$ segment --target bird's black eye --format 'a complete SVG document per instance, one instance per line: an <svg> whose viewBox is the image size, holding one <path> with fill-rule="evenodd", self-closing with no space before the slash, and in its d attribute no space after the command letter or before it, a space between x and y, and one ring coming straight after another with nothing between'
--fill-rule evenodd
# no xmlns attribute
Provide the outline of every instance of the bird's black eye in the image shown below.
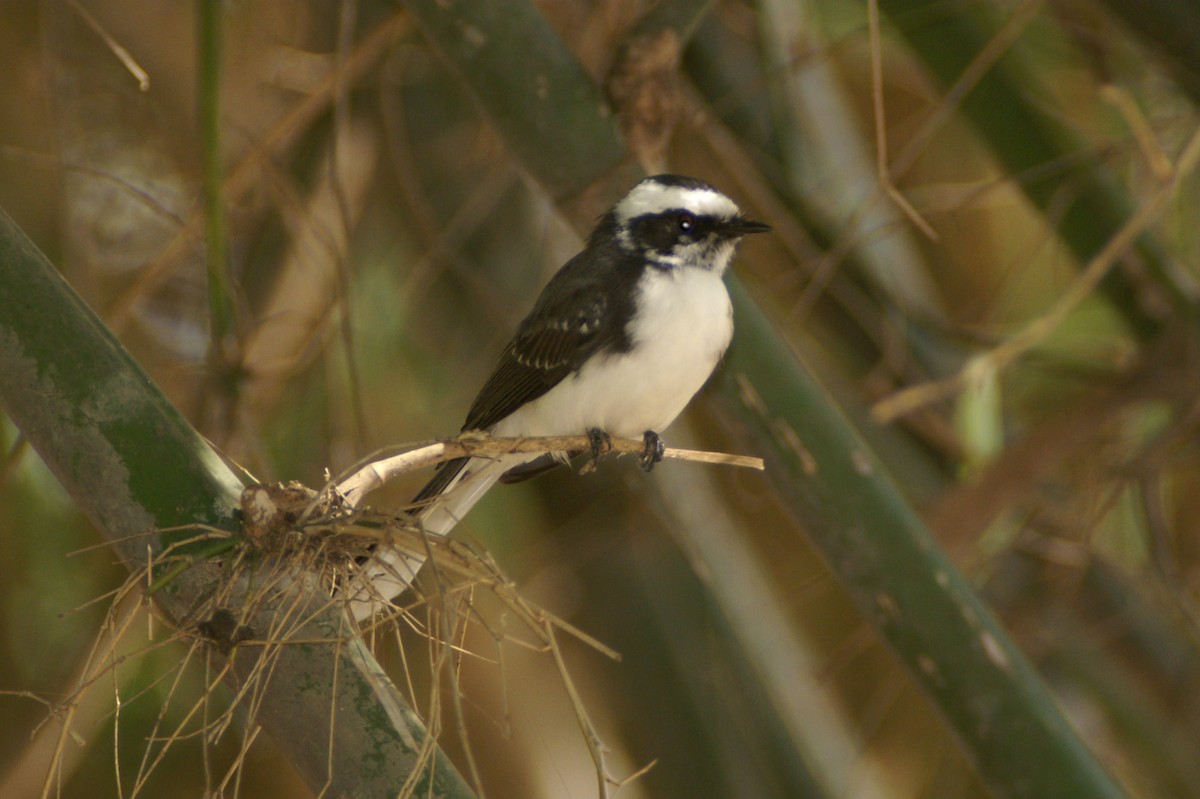
<svg viewBox="0 0 1200 799"><path fill-rule="evenodd" d="M694 215L684 212L678 215L677 220L678 229L682 233L689 233L694 230L696 221Z"/></svg>

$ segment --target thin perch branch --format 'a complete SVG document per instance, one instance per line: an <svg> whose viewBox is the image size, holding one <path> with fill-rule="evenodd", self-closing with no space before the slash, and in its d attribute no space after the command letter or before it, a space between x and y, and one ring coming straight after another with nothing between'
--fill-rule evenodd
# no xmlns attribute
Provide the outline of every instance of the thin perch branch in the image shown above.
<svg viewBox="0 0 1200 799"><path fill-rule="evenodd" d="M460 457L494 457L505 454L520 453L538 454L556 452L582 452L590 450L591 444L586 436L511 438L494 438L485 434L472 432L451 439L430 444L367 464L336 484L337 490L351 506L356 506L364 496L398 475ZM757 457L666 447L662 459L674 459L755 469L761 471L765 468L763 460ZM612 438L609 452L640 455L646 446L642 440Z"/></svg>

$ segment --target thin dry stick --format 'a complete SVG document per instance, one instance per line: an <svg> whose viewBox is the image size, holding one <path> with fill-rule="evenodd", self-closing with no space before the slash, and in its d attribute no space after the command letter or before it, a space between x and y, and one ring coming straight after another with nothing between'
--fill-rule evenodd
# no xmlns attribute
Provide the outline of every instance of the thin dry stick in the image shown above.
<svg viewBox="0 0 1200 799"><path fill-rule="evenodd" d="M1186 145L1177 163L1161 186L1092 259L1049 312L1031 322L1015 335L981 356L971 359L960 371L945 379L920 384L901 391L877 403L871 410L872 417L881 423L886 423L926 405L957 393L977 379L983 370L1001 371L1051 334L1079 304L1092 293L1116 261L1158 217L1167 203L1174 195L1182 179L1194 171L1200 159L1200 128Z"/></svg>
<svg viewBox="0 0 1200 799"><path fill-rule="evenodd" d="M590 450L591 444L586 436L518 438L496 438L476 433L470 433L456 438L431 444L394 456L369 463L337 483L336 489L351 506L357 505L361 498L396 476L417 469L461 457L494 457L505 454L522 453L582 452ZM762 458L693 450L666 448L662 459L675 459L763 470L765 466ZM611 451L620 454L640 454L644 452L645 442L634 439L611 439Z"/></svg>
<svg viewBox="0 0 1200 799"><path fill-rule="evenodd" d="M54 741L49 740L54 733L36 731L36 736L25 754L10 771L3 785L18 784L15 779L23 774L31 776L38 767L40 758L48 753L45 759L46 769L41 790L43 799L53 794L56 784L60 782L68 739L74 735L74 724L81 713L91 716L89 724L102 714L85 696L86 692L125 657L117 652L124 636L138 617L139 602L127 591L122 591L114 600L107 619L78 670L74 691L67 701L51 711L51 717L58 715L60 727Z"/></svg>
<svg viewBox="0 0 1200 799"><path fill-rule="evenodd" d="M610 777L606 766L604 753L606 749L587 713L583 701L576 688L565 663L561 650L558 645L551 625L548 621L544 623L543 631L549 648L552 654L583 734L596 769L600 799L609 799L611 786L618 782Z"/></svg>
<svg viewBox="0 0 1200 799"><path fill-rule="evenodd" d="M1100 90L1100 97L1117 109L1133 134L1141 152L1156 179L1163 181L1170 179L1173 168L1170 160L1155 137L1154 133L1128 90L1110 83Z"/></svg>
<svg viewBox="0 0 1200 799"><path fill-rule="evenodd" d="M77 0L68 0L69 4L103 41L113 54L138 82L139 91L146 92L150 89L150 80L148 74L124 47L118 43L115 39L87 9Z"/></svg>
<svg viewBox="0 0 1200 799"><path fill-rule="evenodd" d="M932 142L934 134L951 118L965 96L999 60L1041 10L1045 0L1025 0L1012 13L995 34L976 55L963 71L956 82L945 92L942 99L902 151L890 165L889 173L891 180L900 177L910 169L919 157Z"/></svg>
<svg viewBox="0 0 1200 799"><path fill-rule="evenodd" d="M547 622L612 660L620 661L620 654L593 637L522 596L515 586L487 559L469 550L460 542L445 538L423 535L419 530L412 530L408 533L424 546L427 559L436 564L439 575L450 577L485 586L533 631L539 632ZM417 630L421 635L432 636L430 630Z"/></svg>
<svg viewBox="0 0 1200 799"><path fill-rule="evenodd" d="M241 686L227 709L215 719L208 719L208 703L211 693L231 669L233 663L226 661L215 676L206 668L206 687L202 695L184 714L184 718L165 738L157 734L164 716L184 674L186 665L196 652L199 644L194 641L187 655L175 672L174 682L166 691L167 699L149 738L150 742L161 742L161 746L152 760L150 747L144 752L132 792L134 796L139 794L150 777L156 770L174 742L198 734L209 740L217 740L234 721L234 710L245 702L251 717L256 715L260 689L265 684L274 665L273 649L268 649L259 662L250 678ZM258 731L242 743L242 751L226 775L223 785L239 770L241 761ZM212 597L211 606L221 605L237 580L231 580ZM203 723L197 733L184 733L184 729L199 712L203 715ZM288 608L281 614L285 619L294 616L294 609ZM234 563L230 566L236 573L240 564ZM268 633L268 646L276 639Z"/></svg>
<svg viewBox="0 0 1200 799"><path fill-rule="evenodd" d="M462 599L456 598L452 606L446 589L447 585L440 573L429 536L422 536L426 558L430 565L437 595L437 603L430 606L430 612L436 615L441 637L436 666L439 671L444 669L451 688L450 694L455 715L455 726L474 788L482 798L483 792L483 783L473 749L470 744L462 702L462 693L452 653L455 638L453 629L457 624L457 609ZM465 601L470 604L469 596Z"/></svg>
<svg viewBox="0 0 1200 799"><path fill-rule="evenodd" d="M225 195L228 203L235 204L257 185L274 157L334 102L338 92L358 83L398 37L411 28L411 22L406 13L401 10L380 25L362 40L348 57L310 93L284 114L229 173L225 181ZM139 300L165 281L179 265L185 245L197 238L203 220L200 211L192 211L180 231L116 301L106 320L113 331L119 333L130 320Z"/></svg>
<svg viewBox="0 0 1200 799"><path fill-rule="evenodd" d="M440 607L437 612L439 619L443 641L440 648L443 653L442 666L449 682L451 705L454 711L453 721L472 783L477 794L483 799L484 795L483 782L473 747L470 741L462 700L463 694L459 678L461 659L454 658L455 644L454 627L458 624L457 607L459 602L471 603L470 597L458 598L451 608L446 592L439 587ZM465 623L462 628L462 642L456 648L460 651L465 651L465 642L466 628Z"/></svg>
<svg viewBox="0 0 1200 799"><path fill-rule="evenodd" d="M419 745L413 740L409 743L416 752L415 762L398 794L401 799L405 799L416 795L416 786L433 757L435 742L440 738L441 732L442 705L441 700L442 693L440 685L437 680L432 680L429 689L429 708L426 720L426 733ZM437 611L431 604L427 609L428 615L429 645L428 649L430 674L440 674L446 650L445 642L440 642L432 632L437 625L432 617Z"/></svg>
<svg viewBox="0 0 1200 799"><path fill-rule="evenodd" d="M210 715L210 707L206 702L201 721L201 728L204 732L201 748L202 767L206 792L213 796L212 784L213 773L209 743L219 739L211 736L212 725L213 721ZM213 672L213 654L210 650L205 652L203 663L203 680L205 685L210 685Z"/></svg>
<svg viewBox="0 0 1200 799"><path fill-rule="evenodd" d="M330 706L326 758L326 780L318 794L319 799L327 794L333 782L336 762L336 705L339 700L337 689L339 683L338 679L341 662L341 650L342 644L340 640L335 646L334 668L331 686Z"/></svg>
<svg viewBox="0 0 1200 799"><path fill-rule="evenodd" d="M238 753L217 790L213 796L224 796L231 795L235 797L240 796L241 779L244 772L245 762L248 756L250 748L257 739L263 728L258 725L243 727L243 735ZM234 784L230 792L229 784L232 779Z"/></svg>
<svg viewBox="0 0 1200 799"><path fill-rule="evenodd" d="M187 672L187 666L198 649L198 644L193 643L184 658L173 667L174 679L164 693L164 698L154 723L147 738L147 743L142 755L131 792L131 796L138 796L153 773L164 759L172 741L182 737L181 732L200 709L204 699L197 700L176 724L174 731L165 736L161 734L172 699L176 695ZM120 773L119 759L121 747L115 746L114 756L118 758L117 774ZM157 742L163 742L155 752L153 744Z"/></svg>
<svg viewBox="0 0 1200 799"><path fill-rule="evenodd" d="M917 227L931 240L936 241L940 238L935 230L920 214L894 184L888 166L888 151L883 91L882 60L882 49L879 26L878 0L868 0L868 22L870 31L872 78L872 91L876 148L876 162L878 179L884 192L910 220Z"/></svg>
<svg viewBox="0 0 1200 799"><path fill-rule="evenodd" d="M733 133L723 125L694 88L685 88L686 117L698 120L694 131L719 160L730 168L729 179L773 227L772 239L780 245L796 264L805 266L810 285L825 284L824 272L828 271L827 263L835 264L849 247L846 236L840 236L834 250L818 247L796 221L790 209L778 199L762 177L759 168ZM847 284L835 282L823 287L870 336L877 326L878 311L865 296ZM796 305L793 314L802 315L814 296L810 288Z"/></svg>

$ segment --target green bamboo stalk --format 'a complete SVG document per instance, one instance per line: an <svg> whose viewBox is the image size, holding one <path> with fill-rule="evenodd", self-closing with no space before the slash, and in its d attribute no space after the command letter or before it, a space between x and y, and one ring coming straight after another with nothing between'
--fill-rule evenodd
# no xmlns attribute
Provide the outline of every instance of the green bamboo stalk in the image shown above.
<svg viewBox="0 0 1200 799"><path fill-rule="evenodd" d="M624 151L617 128L601 91L587 76L576 59L550 27L540 11L529 0L404 0L404 4L438 53L457 71L478 101L515 157L554 198L563 199L577 194L622 161Z"/></svg>
<svg viewBox="0 0 1200 799"><path fill-rule="evenodd" d="M204 170L203 188L205 215L208 298L211 345L210 358L214 367L220 367L228 339L235 331L235 307L232 293L233 283L230 271L230 254L226 227L223 186L224 172L221 150L221 99L223 0L201 0L198 5L199 51L199 110Z"/></svg>
<svg viewBox="0 0 1200 799"><path fill-rule="evenodd" d="M997 797L1120 797L1124 795L1071 729L1035 671L942 551L875 455L742 287L732 285L738 331L719 385L733 415L748 428L759 452L768 458L767 473L776 492L794 509L808 537L825 558L863 614L872 623L949 722L987 785Z"/></svg>
<svg viewBox="0 0 1200 799"><path fill-rule="evenodd" d="M110 332L5 213L0 210L0 405L131 570L145 569L148 556L203 528L236 531L241 481L172 406ZM233 648L231 680L238 685L252 678L263 657L270 657L270 679L260 685L255 717L315 791L337 796L370 797L397 795L412 770L424 763L416 795L460 798L474 795L439 749L426 764L418 755L427 732L380 669L343 613L316 591L296 603L306 608L288 633L305 643ZM154 597L166 614L186 630L204 620L192 616L220 578L218 565L206 561L183 573ZM239 620L258 636L269 637L279 620L265 607ZM184 525L191 529L155 533Z"/></svg>
<svg viewBox="0 0 1200 799"><path fill-rule="evenodd" d="M704 644L730 660L741 678L739 689L756 698L744 702L745 727L758 733L758 743L767 750L759 759L766 765L770 755L785 749L789 754L774 761L776 779L786 785L784 796L829 797L854 795L855 799L890 799L898 794L888 787L888 773L861 769L861 737L846 708L841 706L825 672L828 656L813 635L791 618L793 596L781 596L758 548L747 544L748 536L742 520L720 499L721 489L714 472L668 468L655 471L653 503L659 506L698 572L703 574L704 598L680 601L678 594L682 578L676 577L674 586L656 561L654 576L647 575L642 594L661 620L654 638L674 643L676 649L689 652L703 635L687 617L699 607L706 608L706 622L719 628L718 641L730 641L728 654L709 643ZM711 654L705 664L705 674L712 673Z"/></svg>

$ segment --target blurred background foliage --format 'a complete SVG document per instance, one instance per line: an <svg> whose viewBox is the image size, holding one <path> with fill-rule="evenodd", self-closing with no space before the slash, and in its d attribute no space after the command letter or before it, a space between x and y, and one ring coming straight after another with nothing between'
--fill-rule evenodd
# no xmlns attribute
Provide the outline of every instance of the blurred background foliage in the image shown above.
<svg viewBox="0 0 1200 799"><path fill-rule="evenodd" d="M486 30L438 16L441 3L243 1L220 4L221 50L203 47L197 5L159 0L8 2L0 19L0 203L63 272L202 433L259 477L319 483L379 447L455 433L479 383L543 283L579 246L579 232L649 166L707 178L776 230L744 247L737 278L841 408L1048 685L1077 733L1131 796L1200 797L1200 686L1196 324L1199 182L1190 174L1200 80L1200 5L1144 3L1138 13L1106 0L880 2L877 38L865 3L801 0L637 3L583 0L501 5ZM804 534L809 524L767 476L669 462L647 477L623 459L585 477L562 473L492 492L455 534L483 544L530 597L621 653L619 663L572 642L564 654L619 777L655 763L622 797L958 797L1023 794L979 776L980 753L944 720L955 714L917 686ZM5 421L0 510L0 687L55 702L68 694L122 574L79 512ZM197 796L237 758L236 747L191 736L173 741L145 784L135 785L140 764L203 691L203 668L178 669L183 648L147 646L148 622L137 621L124 658L78 719L54 796ZM468 634L461 675L467 735L488 796L594 796L593 765L551 658L504 642L504 616L480 596L482 623ZM731 367L667 434L668 443L737 451L755 449ZM6 796L39 795L45 754L32 734L48 710L31 696L3 696L0 759ZM201 187L213 146L222 169L231 320L212 335ZM308 790L260 737L226 794L298 797ZM648 107L628 103L631 38L659 24L682 33L679 52L664 44L666 69L646 72ZM420 641L406 632L377 639L379 656L422 705ZM522 52L568 56L524 97L509 97L491 70L522 70ZM200 98L206 80L218 87L219 135L205 137ZM582 85L595 89L551 104L547 127L524 102ZM1128 220L1151 208L1132 244L1097 262ZM499 59L473 72L446 41L484 51ZM399 506L421 482L417 476L372 501ZM462 763L462 736L446 732L442 744ZM621 139L607 102L623 110Z"/></svg>

